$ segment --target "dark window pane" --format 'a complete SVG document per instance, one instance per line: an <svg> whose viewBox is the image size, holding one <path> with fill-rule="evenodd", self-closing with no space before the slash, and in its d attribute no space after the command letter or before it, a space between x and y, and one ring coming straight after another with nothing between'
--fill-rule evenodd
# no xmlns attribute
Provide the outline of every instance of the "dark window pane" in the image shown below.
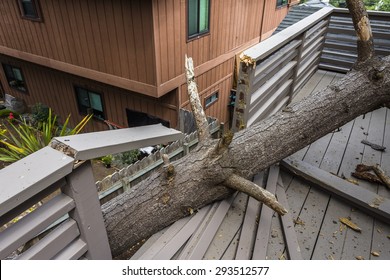
<svg viewBox="0 0 390 280"><path fill-rule="evenodd" d="M32 18L37 18L38 16L37 12L35 8L35 6L32 0L22 0L22 8L24 15L24 16Z"/></svg>
<svg viewBox="0 0 390 280"><path fill-rule="evenodd" d="M96 93L83 88L76 87L76 94L79 111L84 114L93 114L95 118L103 119L105 118L104 114L102 101L100 93Z"/></svg>
<svg viewBox="0 0 390 280"><path fill-rule="evenodd" d="M209 0L200 0L199 12L199 32L207 31L209 27Z"/></svg>
<svg viewBox="0 0 390 280"><path fill-rule="evenodd" d="M188 3L188 35L191 36L198 33L198 0L189 0Z"/></svg>
<svg viewBox="0 0 390 280"><path fill-rule="evenodd" d="M8 82L11 87L21 91L27 91L21 69L10 65L3 65L4 71Z"/></svg>

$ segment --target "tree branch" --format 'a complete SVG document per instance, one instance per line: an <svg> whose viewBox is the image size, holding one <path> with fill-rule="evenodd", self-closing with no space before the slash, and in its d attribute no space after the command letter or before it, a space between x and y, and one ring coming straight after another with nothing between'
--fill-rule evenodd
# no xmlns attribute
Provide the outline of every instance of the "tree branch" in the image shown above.
<svg viewBox="0 0 390 280"><path fill-rule="evenodd" d="M194 67L192 58L186 55L185 58L186 77L187 81L188 92L191 108L194 115L197 127L200 142L210 138L210 133L209 131L207 119L204 111L200 101L197 86L195 80Z"/></svg>
<svg viewBox="0 0 390 280"><path fill-rule="evenodd" d="M278 202L276 198L273 194L254 183L244 178L234 174L224 181L223 185L228 187L245 193L263 203L278 213L278 214L283 215L289 212Z"/></svg>
<svg viewBox="0 0 390 280"><path fill-rule="evenodd" d="M363 1L359 0L347 0L346 2L352 18L355 30L356 30L357 37L358 63L366 61L374 56L374 48L372 32L367 12L364 6Z"/></svg>

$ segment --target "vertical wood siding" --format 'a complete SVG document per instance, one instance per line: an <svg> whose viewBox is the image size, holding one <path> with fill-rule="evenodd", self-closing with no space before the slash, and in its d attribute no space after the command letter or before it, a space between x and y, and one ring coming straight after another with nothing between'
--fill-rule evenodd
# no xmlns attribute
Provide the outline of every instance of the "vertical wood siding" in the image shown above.
<svg viewBox="0 0 390 280"><path fill-rule="evenodd" d="M218 120L227 124L229 121L229 114L228 107L230 92L232 85L233 76L232 71L235 62L234 58L232 58L196 78L196 82L198 86L199 95L203 106L205 106L205 99L218 90L219 96L218 100L205 109L205 115L217 118ZM181 108L191 111L187 91L187 85L183 84L180 89L180 100Z"/></svg>
<svg viewBox="0 0 390 280"><path fill-rule="evenodd" d="M126 108L146 113L170 122L171 127L176 127L178 115L176 91L173 91L158 99L150 97L133 92L61 72L45 67L26 62L6 56L0 54L0 63L4 63L20 67L24 76L28 93L26 94L9 87L2 67L0 67L0 79L6 93L22 99L29 105L33 105L39 102L50 107L64 120L71 113L71 125L75 124L84 117L78 111L74 86L78 86L83 87L101 94L103 101L104 111L106 119L124 127L128 127L126 112ZM88 127L88 131L107 130L108 126L101 121L95 120Z"/></svg>
<svg viewBox="0 0 390 280"><path fill-rule="evenodd" d="M279 8L276 8L276 0L272 0L268 1L269 0L265 1L264 20L262 30L262 37L261 39L263 40L267 38L272 35L272 33L277 27L287 14L288 12L288 7L287 5Z"/></svg>
<svg viewBox="0 0 390 280"><path fill-rule="evenodd" d="M212 0L210 10L210 33L198 39L187 41L187 0L153 0L153 8L157 71L157 79L160 85L180 75L184 72L184 56L186 54L194 58L194 63L198 66L217 57L235 50L249 41L260 37L264 1L252 0ZM229 57L224 60L231 59Z"/></svg>
<svg viewBox="0 0 390 280"><path fill-rule="evenodd" d="M152 8L151 1L139 0L43 0L39 1L44 22L39 22L22 19L20 13L18 5L16 0L0 0L0 45L60 61L152 85L156 85L154 54Z"/></svg>

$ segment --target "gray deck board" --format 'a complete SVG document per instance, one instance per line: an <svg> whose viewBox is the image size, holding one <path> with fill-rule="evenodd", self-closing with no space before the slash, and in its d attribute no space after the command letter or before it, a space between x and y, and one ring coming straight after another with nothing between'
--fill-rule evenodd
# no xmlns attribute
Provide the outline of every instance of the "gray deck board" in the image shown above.
<svg viewBox="0 0 390 280"><path fill-rule="evenodd" d="M328 208L326 213L320 233L317 240L317 244L312 256L312 259L340 259L345 238L345 231L340 231L339 217L349 216L351 206L333 196L332 197L329 202ZM337 172L340 177L343 174L349 177L351 171L348 163L349 161L358 162L357 155L363 152L364 145L360 143L360 139L365 131L360 128L363 127L368 126L369 118L358 117L358 118L349 123L352 125L352 130L344 151L343 160Z"/></svg>
<svg viewBox="0 0 390 280"><path fill-rule="evenodd" d="M374 229L372 241L372 250L379 253L378 257L371 256L371 260L372 259L390 260L390 239L386 236L390 236L390 224L381 222L376 219L374 225ZM383 146L387 147L387 151L381 154L381 166L385 173L389 175L390 173L390 118L390 112L388 109L386 115L385 132L383 142ZM378 194L382 196L390 199L390 190L383 186L379 186L378 190Z"/></svg>
<svg viewBox="0 0 390 280"><path fill-rule="evenodd" d="M151 245L148 249L143 252L143 254L133 256L134 258L139 259L152 259L177 233L190 221L191 217L188 217L181 219L176 222L165 231L164 232L160 231L162 233L160 234L156 234L150 241L148 240ZM147 247L146 243L143 247Z"/></svg>
<svg viewBox="0 0 390 280"><path fill-rule="evenodd" d="M350 216L352 220L362 228L362 232L360 234L348 229L347 230L342 257L342 259L352 259L357 256L361 256L368 260L371 256L371 241L374 230L373 226L374 222L374 218L371 216L358 210L351 211ZM368 130L367 140L373 143L383 144L383 140L386 109L382 108L377 110L372 113ZM364 146L364 151L362 161L362 163L369 165L380 163L381 159L381 152L375 150L368 146ZM358 185L370 191L377 193L378 186L371 183L362 181L360 180Z"/></svg>
<svg viewBox="0 0 390 280"><path fill-rule="evenodd" d="M288 213L283 216L281 216L281 220L283 229L283 233L285 238L289 259L294 260L303 260L301 251L296 232L294 226L293 219L290 213ZM278 186L277 187L276 193L278 201L283 205L288 208L288 203L287 198L285 194L285 190L279 176Z"/></svg>
<svg viewBox="0 0 390 280"><path fill-rule="evenodd" d="M230 245L229 246L224 253L221 259L222 260L233 260L235 257L237 249L237 246L239 241L239 237L241 233L241 229L239 229L234 237L231 241Z"/></svg>
<svg viewBox="0 0 390 280"><path fill-rule="evenodd" d="M230 207L225 217L221 223L214 237L203 258L206 259L221 259L227 249L230 245L234 237L237 233L241 227L243 222L244 217L243 213L246 211L248 196L243 193L238 193Z"/></svg>
<svg viewBox="0 0 390 280"><path fill-rule="evenodd" d="M268 207L263 204L261 210L259 223L255 242L253 252L252 259L259 260L266 259L267 248L269 240L271 227L272 216L274 211ZM270 168L268 177L266 189L273 194L275 194L276 190L277 181L279 176L279 166L273 164Z"/></svg>
<svg viewBox="0 0 390 280"><path fill-rule="evenodd" d="M251 196L247 203L247 208L245 212L244 223L243 221L242 230L240 236L236 256L235 254L235 259L242 260L248 260L252 258L253 249L259 216L260 215L261 203L253 198ZM258 186L264 187L263 185L264 171L254 177L254 181Z"/></svg>
<svg viewBox="0 0 390 280"><path fill-rule="evenodd" d="M168 259L172 258L177 251L183 246L192 235L194 231L198 228L200 224L211 209L211 205L204 207L198 211L184 227L176 234L174 238L169 241L158 253L153 256L153 259L161 260L164 259Z"/></svg>
<svg viewBox="0 0 390 280"><path fill-rule="evenodd" d="M206 221L206 225L204 229L199 234L195 233L192 237L188 245L193 248L187 251L186 248L180 258L184 259L188 259L197 260L202 259L213 240L216 235L217 230L218 230L237 195L237 193L228 198L218 203L218 207L212 215L209 221ZM196 242L192 246L192 239Z"/></svg>

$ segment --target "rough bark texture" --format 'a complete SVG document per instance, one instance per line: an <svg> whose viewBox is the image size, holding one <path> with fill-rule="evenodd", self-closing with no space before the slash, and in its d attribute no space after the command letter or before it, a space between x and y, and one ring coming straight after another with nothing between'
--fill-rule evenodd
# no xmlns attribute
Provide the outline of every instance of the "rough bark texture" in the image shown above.
<svg viewBox="0 0 390 280"><path fill-rule="evenodd" d="M374 56L374 47L372 33L368 16L367 12L362 1L352 0L347 0L346 2L352 18L353 22L357 35L358 62L363 62L370 58Z"/></svg>
<svg viewBox="0 0 390 280"><path fill-rule="evenodd" d="M200 142L205 140L210 137L210 133L208 129L208 125L207 118L204 111L200 101L196 83L195 80L194 67L192 58L185 57L185 62L186 76L188 92L191 108L194 115Z"/></svg>
<svg viewBox="0 0 390 280"><path fill-rule="evenodd" d="M283 215L287 213L287 210L278 202L273 194L266 190L260 187L256 184L251 181L244 179L241 177L234 174L222 183L223 185L238 190L238 191L251 194L251 196L260 201L261 201L269 207L278 213L278 214Z"/></svg>
<svg viewBox="0 0 390 280"><path fill-rule="evenodd" d="M383 60L372 59L363 63L359 71L355 70L349 73L341 80L329 87L304 99L298 103L290 105L288 110L283 111L247 129L236 133L228 147L216 153L219 140L207 140L196 150L180 160L170 163L171 169L163 168L138 185L102 206L103 213L113 255L118 255L128 248L195 210L216 200L222 199L230 195L233 190L223 185L226 180L232 176L239 176L250 180L253 175L295 152L358 116L371 111L381 106L390 104L390 56Z"/></svg>

